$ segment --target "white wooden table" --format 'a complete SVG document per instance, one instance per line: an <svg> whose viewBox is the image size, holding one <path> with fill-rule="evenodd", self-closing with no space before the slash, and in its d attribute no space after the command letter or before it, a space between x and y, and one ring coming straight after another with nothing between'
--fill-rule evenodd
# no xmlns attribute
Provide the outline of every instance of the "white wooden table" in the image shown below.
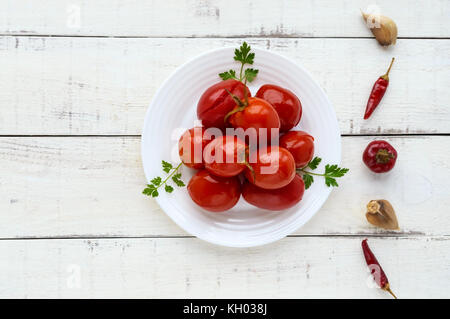
<svg viewBox="0 0 450 319"><path fill-rule="evenodd" d="M272 297L305 298L321 297L390 298L388 294L370 287L360 245L361 239L367 237L390 279L392 287L399 297L449 297L450 279L450 56L450 0L437 0L420 2L376 0L383 13L393 18L399 27L399 39L395 47L384 49L379 46L363 23L359 10L375 2L350 0L303 1L209 0L114 0L0 0L0 297ZM343 165L351 169L324 206L309 223L290 236L276 243L253 249L233 249L214 246L192 237L179 228L160 210L155 202L140 193L145 183L140 157L140 134L145 111L155 92L162 82L177 66L208 49L240 44L244 38L253 46L278 52L293 59L308 69L328 94L335 107L343 137ZM361 162L361 154L368 142L377 138L386 139L398 149L399 157L395 170L384 176L373 176ZM397 210L401 230L396 232L381 231L369 225L364 216L366 202L378 198L387 198ZM391 73L391 83L379 111L368 122L361 119L373 83L385 70L392 56L397 58Z"/></svg>

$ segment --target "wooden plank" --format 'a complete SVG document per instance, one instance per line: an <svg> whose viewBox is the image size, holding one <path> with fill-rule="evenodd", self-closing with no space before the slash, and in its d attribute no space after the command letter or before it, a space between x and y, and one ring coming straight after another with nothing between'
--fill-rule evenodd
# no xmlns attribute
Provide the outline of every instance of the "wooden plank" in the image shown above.
<svg viewBox="0 0 450 319"><path fill-rule="evenodd" d="M140 138L94 137L4 138L0 139L0 238L45 237L58 237L145 236L183 236L187 234L179 228L161 211L153 200L141 194L145 181L140 158ZM303 227L294 233L302 235L362 235L367 234L390 235L449 235L450 221L447 214L450 203L450 166L449 162L450 138L439 136L429 137L395 137L386 139L397 148L399 156L396 166L390 174L378 175L370 172L360 160L362 152L372 137L343 137L343 155L342 166L351 168L348 176L339 181L340 187L334 190L323 208ZM370 199L387 198L396 209L401 229L398 233L381 231L369 225L365 218L365 206Z"/></svg>
<svg viewBox="0 0 450 319"><path fill-rule="evenodd" d="M117 135L140 134L146 109L157 89L173 70L187 60L212 48L227 46L237 47L242 41L238 39L131 39L79 38L0 37L0 134L15 135L99 135L108 134ZM308 69L327 93L336 108L342 134L440 133L450 133L450 93L447 89L450 85L450 40L400 40L395 48L383 50L372 39L251 39L250 44L283 54ZM362 121L362 115L373 83L385 70L392 56L398 57L391 72L391 83L378 112L368 121Z"/></svg>
<svg viewBox="0 0 450 319"><path fill-rule="evenodd" d="M372 281L361 251L361 237L349 238L287 238L273 244L251 249L228 249L211 245L196 239L112 239L90 240L26 240L0 241L0 253L3 257L0 262L0 297L33 298L241 298L364 298L390 299L390 295L372 286ZM448 279L450 275L450 255L442 252L450 250L450 241L448 237L432 238L389 238L368 240L389 278L392 289L401 298L444 298L448 296Z"/></svg>
<svg viewBox="0 0 450 319"><path fill-rule="evenodd" d="M202 37L218 36L223 37L263 36L286 37L367 37L372 35L365 26L361 17L360 9L366 10L371 2L362 3L357 0L329 0L315 1L297 0L275 1L233 0L222 1L216 0L185 1L163 0L146 1L126 0L109 1L69 0L59 0L27 1L3 0L2 11L0 15L0 34L22 35L26 34L53 35L101 36ZM376 4L382 13L393 18L397 23L400 37L450 37L450 28L448 21L450 10L449 2L445 0L422 1L413 3L407 0L378 0Z"/></svg>

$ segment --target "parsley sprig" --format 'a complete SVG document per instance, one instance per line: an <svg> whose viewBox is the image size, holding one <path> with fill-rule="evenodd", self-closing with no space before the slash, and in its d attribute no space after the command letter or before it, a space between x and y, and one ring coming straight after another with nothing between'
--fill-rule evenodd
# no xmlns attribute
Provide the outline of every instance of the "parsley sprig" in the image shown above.
<svg viewBox="0 0 450 319"><path fill-rule="evenodd" d="M182 163L175 167L170 163L163 160L162 165L163 171L169 175L163 180L160 176L153 178L147 186L142 193L148 196L155 197L159 195L158 189L164 185L164 190L168 193L172 193L174 189L171 185L167 184L170 178L179 188L185 186L184 182L181 179L181 174L178 169L181 167Z"/></svg>
<svg viewBox="0 0 450 319"><path fill-rule="evenodd" d="M234 60L242 63L241 64L239 78L236 75L236 71L231 69L218 75L224 80L231 79L235 79L245 83L253 81L258 74L259 70L251 68L244 69L244 65L247 64L252 65L254 61L255 53L251 53L251 47L245 42L243 42L239 49L235 49L235 53Z"/></svg>
<svg viewBox="0 0 450 319"><path fill-rule="evenodd" d="M305 167L297 170L297 172L301 173L305 184L305 189L308 189L314 181L314 176L323 176L325 179L325 184L329 187L338 187L338 184L335 179L343 176L350 170L347 168L341 168L336 165L331 165L327 164L325 167L325 173L323 174L314 173L305 169L308 168L314 170L317 168L322 160L320 157L314 157Z"/></svg>

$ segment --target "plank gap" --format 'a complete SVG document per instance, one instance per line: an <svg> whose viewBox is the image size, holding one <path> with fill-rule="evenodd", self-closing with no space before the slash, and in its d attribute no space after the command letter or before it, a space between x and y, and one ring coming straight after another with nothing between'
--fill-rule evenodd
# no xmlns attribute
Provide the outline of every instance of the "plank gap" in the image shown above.
<svg viewBox="0 0 450 319"><path fill-rule="evenodd" d="M118 135L117 134L111 135L106 134L98 135L73 135L69 134L63 135L53 135L49 134L31 135L18 135L12 134L10 135L0 135L0 138L36 138L34 137L43 138L68 138L72 137L76 138L80 137L89 138L105 137L106 138L141 138L143 135L134 135L130 134ZM398 137L412 137L417 136L422 137L431 136L429 137L438 136L450 136L450 133L378 133L374 134L341 134L341 137L375 137L379 136Z"/></svg>
<svg viewBox="0 0 450 319"><path fill-rule="evenodd" d="M347 234L295 234L286 236L286 238L390 238L403 239L420 238L439 239L446 240L450 239L450 235L445 234L436 236L434 235L427 235L420 232L411 232L391 233L369 233ZM76 235L72 236L42 236L32 237L34 236L26 237L10 237L0 238L0 241L10 241L33 240L99 240L122 239L126 240L131 239L184 239L182 238L191 239L199 239L195 236L187 235L159 235L137 236L106 236L102 235L98 236L95 235L91 236L79 236Z"/></svg>
<svg viewBox="0 0 450 319"><path fill-rule="evenodd" d="M246 34L222 36L217 34L198 36L168 36L160 35L138 36L121 36L99 35L68 35L46 34L38 34L0 33L0 37L34 37L57 38L88 38L115 39L113 38L122 39L238 39L242 38L257 39L345 39L374 39L374 36L303 36L294 34L278 35L275 36L270 34L266 35L257 34L257 35ZM413 37L403 36L396 39L407 40L450 40L450 37Z"/></svg>

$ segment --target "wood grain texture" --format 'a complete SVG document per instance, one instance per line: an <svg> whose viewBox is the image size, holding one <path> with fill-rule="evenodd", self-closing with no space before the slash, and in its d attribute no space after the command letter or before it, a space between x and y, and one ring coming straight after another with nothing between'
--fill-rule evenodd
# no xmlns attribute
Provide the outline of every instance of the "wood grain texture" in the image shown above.
<svg viewBox="0 0 450 319"><path fill-rule="evenodd" d="M295 0L273 1L241 0L95 0L0 0L0 257L0 298L70 297L200 298L391 298L388 294L370 287L370 279L360 248L361 239L368 235L370 244L389 277L393 289L400 298L447 298L450 273L450 221L447 214L450 203L450 136L450 127L450 40L450 0L434 0L417 2L376 0L381 12L397 21L400 37L395 47L381 49L364 23L359 12L371 3L354 0ZM343 165L351 170L317 214L292 236L261 248L233 249L214 246L191 237L171 221L153 200L140 194L145 182L141 160L139 139L146 109L160 85L178 66L209 49L239 45L245 38L251 45L285 55L306 68L324 89L335 106L343 137ZM361 153L372 137L356 136L362 134L406 134L398 137L382 137L395 146L399 154L397 165L391 173L383 175L372 174L361 161ZM369 225L364 216L366 202L378 198L389 199L396 209L401 230L397 232L381 231ZM380 108L369 121L363 121L362 116L372 84L385 70L392 56L397 58L391 73L391 83ZM15 135L63 135L68 137L7 137ZM75 137L69 135L125 135L121 137Z"/></svg>
<svg viewBox="0 0 450 319"><path fill-rule="evenodd" d="M0 34L23 35L27 34L93 36L205 37L217 36L224 37L266 36L277 37L370 37L372 33L365 27L359 9L365 10L374 1L342 0L324 0L318 1L296 0L274 1L236 0L221 1L217 0L156 0L152 1L140 0L93 1L87 0L43 0L38 2L31 0L1 0ZM400 37L450 37L450 26L447 22L450 12L450 3L446 0L438 0L413 2L406 0L380 0L375 1L382 13L394 19L398 25Z"/></svg>
<svg viewBox="0 0 450 319"><path fill-rule="evenodd" d="M141 39L0 37L0 134L17 135L140 135L145 112L155 92L174 69L189 59L210 49L226 46L236 47L241 43L241 39ZM450 51L450 40L400 40L395 48L381 50L373 39L249 39L252 45L285 55L306 68L325 90L336 110L342 134L450 133L450 90L450 61L447 56ZM377 77L384 73L392 56L398 57L391 72L391 83L382 103L369 121L363 121L362 117L370 90Z"/></svg>
<svg viewBox="0 0 450 319"><path fill-rule="evenodd" d="M0 139L0 213L0 238L45 237L183 236L188 235L174 224L158 207L155 201L141 194L145 181L140 158L140 142L139 138L89 137L4 138ZM294 233L301 235L359 235L370 234L396 236L402 235L421 236L450 235L450 221L447 210L450 205L450 165L448 161L450 146L450 137L398 137L386 139L397 149L399 156L396 166L390 174L378 175L370 172L360 160L362 152L372 137L343 137L343 157L342 166L350 168L349 174L339 181L340 187L334 190L324 206L309 223ZM388 199L396 209L401 229L398 233L381 231L369 225L365 218L365 206L370 200L378 198ZM316 182L324 182L318 178Z"/></svg>
<svg viewBox="0 0 450 319"><path fill-rule="evenodd" d="M0 297L53 298L203 298L364 298L391 299L390 295L371 286L372 280L367 269L361 249L361 237L349 238L286 238L276 243L257 248L245 249L229 249L210 245L197 239L190 238L71 240L30 240L0 241L0 253L3 257L0 262ZM432 238L397 238L369 239L369 244L389 277L391 287L400 298L448 298L448 285L450 257L446 252L450 249L449 237Z"/></svg>

